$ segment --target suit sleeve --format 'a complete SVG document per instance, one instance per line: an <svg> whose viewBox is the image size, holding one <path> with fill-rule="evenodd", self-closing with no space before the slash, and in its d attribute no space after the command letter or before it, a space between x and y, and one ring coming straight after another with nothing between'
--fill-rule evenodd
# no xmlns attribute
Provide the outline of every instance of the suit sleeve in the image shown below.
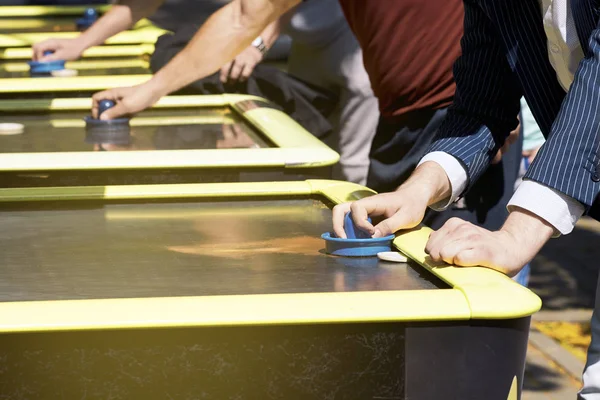
<svg viewBox="0 0 600 400"><path fill-rule="evenodd" d="M600 27L597 26L592 32L586 57L580 63L571 86L552 127L547 141L542 147L524 178L552 188L578 201L588 208L593 204L600 190L599 152L600 148Z"/></svg>
<svg viewBox="0 0 600 400"><path fill-rule="evenodd" d="M465 0L464 4L465 10L464 35L461 41L462 54L454 65L454 74L457 86L454 103L449 109L448 116L440 128L438 135L428 152L440 151L447 153L458 159L466 169L468 177L467 189L482 175L509 134L518 124L517 116L520 108L521 87L506 58L507 53L498 34L490 20L479 7L471 1Z"/></svg>

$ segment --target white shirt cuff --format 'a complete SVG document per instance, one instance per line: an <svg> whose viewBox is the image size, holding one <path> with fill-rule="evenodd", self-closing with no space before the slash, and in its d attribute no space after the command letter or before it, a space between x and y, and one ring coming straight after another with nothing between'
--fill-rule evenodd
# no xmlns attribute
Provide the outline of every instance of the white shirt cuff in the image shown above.
<svg viewBox="0 0 600 400"><path fill-rule="evenodd" d="M576 200L562 193L540 183L526 179L518 188L512 197L508 204L508 210L513 211L515 207L519 207L532 213L543 219L554 227L554 229L562 234L569 234L573 229L576 223L582 216L585 210L584 206Z"/></svg>
<svg viewBox="0 0 600 400"><path fill-rule="evenodd" d="M447 153L439 151L435 151L427 154L422 158L417 166L429 161L435 162L443 168L450 182L451 188L451 196L430 206L433 210L440 211L444 210L450 206L464 191L467 185L468 177L466 170L457 158Z"/></svg>

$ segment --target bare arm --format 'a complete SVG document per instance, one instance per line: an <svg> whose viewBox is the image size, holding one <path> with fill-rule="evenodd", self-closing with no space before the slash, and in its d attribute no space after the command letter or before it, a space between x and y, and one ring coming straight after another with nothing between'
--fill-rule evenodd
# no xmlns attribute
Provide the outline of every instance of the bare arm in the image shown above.
<svg viewBox="0 0 600 400"><path fill-rule="evenodd" d="M292 7L300 2L300 0L235 0L213 14L193 37L189 44L149 81L144 84L131 88L120 88L98 93L94 97L92 113L96 116L97 101L106 98L116 100L117 106L103 113L102 119L110 119L140 111L154 104L160 97L173 92L197 80L216 72L240 53L270 24Z"/></svg>
<svg viewBox="0 0 600 400"><path fill-rule="evenodd" d="M232 60L221 67L220 72L220 78L222 82L233 82L244 81L248 79L256 66L264 59L264 54L254 46L251 45L247 47ZM260 36L267 49L271 48L279 36L281 26L279 18L266 27L262 32Z"/></svg>
<svg viewBox="0 0 600 400"><path fill-rule="evenodd" d="M114 6L104 15L88 29L75 39L50 39L34 45L34 60L48 60L60 59L73 60L79 58L82 52L90 47L102 44L109 38L131 27L140 20L153 14L165 0L123 0ZM45 57L42 55L46 51L53 51L53 55Z"/></svg>
<svg viewBox="0 0 600 400"><path fill-rule="evenodd" d="M223 65L231 60L249 45L266 27L300 0L236 0L221 9L208 19L184 49L168 64L154 76L150 83L152 89L156 96L161 97L215 72Z"/></svg>
<svg viewBox="0 0 600 400"><path fill-rule="evenodd" d="M164 0L122 0L111 8L108 12L80 36L83 43L88 47L95 46L103 43L109 38L118 33L128 29L135 25L138 21L151 15L157 10Z"/></svg>

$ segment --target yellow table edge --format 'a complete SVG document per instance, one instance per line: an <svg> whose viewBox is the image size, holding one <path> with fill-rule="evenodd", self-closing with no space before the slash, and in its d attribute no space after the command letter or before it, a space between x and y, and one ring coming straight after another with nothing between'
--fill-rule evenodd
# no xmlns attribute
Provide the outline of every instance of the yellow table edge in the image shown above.
<svg viewBox="0 0 600 400"><path fill-rule="evenodd" d="M151 78L152 74L142 74L138 75L93 76L78 77L30 78L6 78L0 79L0 93L28 93L53 92L92 91L99 91L114 87L136 85L145 82Z"/></svg>
<svg viewBox="0 0 600 400"><path fill-rule="evenodd" d="M26 5L28 6L0 6L0 18L11 17L39 17L61 15L72 15L76 16L84 13L86 9L93 8L102 13L107 11L112 7L109 5L99 5L78 5L42 6Z"/></svg>
<svg viewBox="0 0 600 400"><path fill-rule="evenodd" d="M19 47L29 47L44 40L51 39L67 39L79 37L80 32L55 32L29 33L4 33L0 34L0 48ZM155 44L158 38L168 32L168 31L152 26L146 26L132 30L121 32L111 37L104 42L108 45L125 44Z"/></svg>
<svg viewBox="0 0 600 400"><path fill-rule="evenodd" d="M207 107L230 107L265 137L277 146L273 148L138 151L118 152L23 153L8 153L0 154L0 171L50 171L75 169L84 170L145 168L150 169L166 168L255 167L311 168L331 166L339 161L339 154L316 138L286 114L269 106L266 100L254 96L225 94L205 96L168 96L160 100L154 107L158 108ZM90 109L91 99L49 99L47 100L0 100L0 111L41 111L76 110ZM134 117L132 125L136 124Z"/></svg>
<svg viewBox="0 0 600 400"><path fill-rule="evenodd" d="M155 50L154 44L137 44L133 45L115 45L95 46L84 51L82 58L84 59L113 57L150 56ZM15 48L0 48L0 60L31 60L33 53L31 47L19 47Z"/></svg>
<svg viewBox="0 0 600 400"><path fill-rule="evenodd" d="M24 32L24 29L39 28L49 28L45 31L40 30L35 33L56 33L57 31L53 30L53 27L60 23L65 23L71 25L76 25L76 19L81 15L65 14L56 14L55 16L39 17L18 17L6 18L0 15L0 30L4 34L14 34L18 35ZM140 29L154 26L151 21L144 19L140 19L130 30Z"/></svg>
<svg viewBox="0 0 600 400"><path fill-rule="evenodd" d="M156 298L10 302L0 303L0 332L96 329L117 329L163 327L257 325L274 324L387 322L400 321L449 321L476 319L505 319L527 317L540 308L540 299L530 291L497 272L482 268L432 267L421 255L427 238L425 234L427 227L422 230L399 234L395 244L400 250L450 284L453 289L427 290L335 293L281 294ZM194 198L253 198L287 196L323 196L334 204L360 199L374 193L362 186L345 182L321 180L309 180L302 182L272 182L163 185L0 189L0 202L41 201L112 200Z"/></svg>
<svg viewBox="0 0 600 400"><path fill-rule="evenodd" d="M118 58L113 60L87 60L69 61L65 63L65 68L69 69L84 70L110 68L110 69L127 68L134 68L149 69L150 65L148 61L141 58L129 59L122 59ZM0 69L9 72L29 72L30 68L27 62L6 62L0 64Z"/></svg>

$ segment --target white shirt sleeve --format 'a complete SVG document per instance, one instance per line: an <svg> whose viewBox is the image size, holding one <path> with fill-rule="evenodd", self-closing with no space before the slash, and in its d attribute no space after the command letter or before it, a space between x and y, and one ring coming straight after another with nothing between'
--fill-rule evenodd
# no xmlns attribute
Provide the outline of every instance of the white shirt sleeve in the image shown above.
<svg viewBox="0 0 600 400"><path fill-rule="evenodd" d="M584 206L576 200L540 183L529 180L525 180L519 187L509 202L507 210L512 211L517 207L527 210L543 219L553 226L561 234L571 233L576 223L581 217L585 210ZM443 168L447 175L451 185L451 197L430 206L437 211L442 211L449 207L465 190L468 181L466 169L455 157L447 153L438 151L427 154L420 160L418 166L428 161L435 162Z"/></svg>
<svg viewBox="0 0 600 400"><path fill-rule="evenodd" d="M420 161L418 165L420 165L428 161L435 162L443 168L450 182L451 188L451 195L450 197L430 206L433 210L440 211L444 210L450 206L464 191L466 189L468 178L467 172L464 166L453 156L447 153L439 151L426 154Z"/></svg>
<svg viewBox="0 0 600 400"><path fill-rule="evenodd" d="M519 187L509 202L507 210L512 211L517 207L527 210L548 222L561 234L567 234L572 231L576 223L583 214L585 210L584 206L576 200L562 193L535 181L525 180Z"/></svg>

